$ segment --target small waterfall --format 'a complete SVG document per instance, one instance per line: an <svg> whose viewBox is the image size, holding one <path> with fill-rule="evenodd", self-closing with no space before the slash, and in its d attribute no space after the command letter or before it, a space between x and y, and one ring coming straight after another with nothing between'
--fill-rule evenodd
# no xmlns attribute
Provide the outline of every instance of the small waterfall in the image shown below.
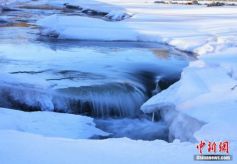
<svg viewBox="0 0 237 164"><path fill-rule="evenodd" d="M90 116L103 118L112 117L116 118L119 117L136 117L141 112L139 108L148 98L144 90L138 86L128 83L107 83L109 84L87 86L75 87L70 87L61 89L53 90L46 90L29 87L5 85L0 86L0 95L1 99L0 106L28 111L32 111L43 110L61 112L77 114L81 114Z"/></svg>
<svg viewBox="0 0 237 164"><path fill-rule="evenodd" d="M105 118L108 117L134 117L140 113L139 107L146 101L148 97L142 89L138 87L128 83L108 83L110 84L96 85L91 86L73 87L56 90L68 101L65 101L69 113L83 114L92 116ZM55 106L58 110L63 108L59 104Z"/></svg>

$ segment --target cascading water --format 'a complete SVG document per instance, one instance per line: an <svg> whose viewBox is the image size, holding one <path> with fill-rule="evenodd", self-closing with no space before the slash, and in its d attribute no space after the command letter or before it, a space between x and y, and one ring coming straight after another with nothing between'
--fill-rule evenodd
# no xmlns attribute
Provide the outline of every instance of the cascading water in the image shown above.
<svg viewBox="0 0 237 164"><path fill-rule="evenodd" d="M104 118L109 117L135 117L138 113L139 108L147 98L143 90L139 88L128 83L110 83L108 84L91 86L87 86L76 88L71 88L59 89L58 92L68 95L69 99L68 104L71 113L84 113L91 116Z"/></svg>
<svg viewBox="0 0 237 164"><path fill-rule="evenodd" d="M102 118L115 117L113 118L130 117L137 117L141 112L139 109L142 104L148 99L148 90L144 84L140 83L139 86L135 84L126 82L128 83L108 83L100 85L96 85L75 87L69 87L57 89L49 89L37 88L33 86L29 85L9 84L4 84L0 85L0 95L1 99L0 106L4 107L11 108L19 109L27 111L37 111L37 110L61 112L77 114L81 114L94 117Z"/></svg>
<svg viewBox="0 0 237 164"><path fill-rule="evenodd" d="M141 105L150 97L159 84L160 83L156 84L154 80L155 78L155 74L147 72L138 72L134 75L134 73L132 77L130 73L130 79L134 80L134 83L130 82L122 83L116 82L107 83L99 85L95 85L74 87L68 87L55 89L45 88L38 88L34 85L22 84L6 84L2 83L0 86L0 98L1 96L0 106L2 107L18 109L26 111L51 111L68 113L79 114L90 116L97 118L135 118L140 116L142 112L139 110Z"/></svg>
<svg viewBox="0 0 237 164"><path fill-rule="evenodd" d="M147 97L143 91L136 87L128 84L114 83L116 84L109 84L94 86L90 86L74 88L69 88L59 89L55 91L42 91L35 89L31 89L22 87L4 86L0 86L0 92L1 100L0 105L3 107L14 108L29 111L43 110L61 112L78 114L82 114L95 117L99 117L103 118L110 117L135 117L139 111L139 107L143 104Z"/></svg>

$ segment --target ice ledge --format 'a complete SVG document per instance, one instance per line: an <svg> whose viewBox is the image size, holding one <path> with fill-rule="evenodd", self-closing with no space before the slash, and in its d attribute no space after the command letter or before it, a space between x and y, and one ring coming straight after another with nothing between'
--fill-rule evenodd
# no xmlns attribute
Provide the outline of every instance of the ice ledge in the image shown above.
<svg viewBox="0 0 237 164"><path fill-rule="evenodd" d="M171 125L170 130L174 137L183 140L192 140L192 135L187 135L188 132L193 132L195 139L200 140L206 139L207 140L217 140L224 139L232 141L237 139L237 133L234 133L231 127L236 124L237 106L237 96L236 65L233 61L237 61L236 50L232 48L225 51L200 57L200 60L191 63L189 67L185 68L179 81L167 89L156 95L142 105L141 110L147 113L157 112L159 111L164 113L162 117ZM206 123L199 131L198 127ZM178 131L184 134L177 134ZM188 136L191 138L184 138Z"/></svg>
<svg viewBox="0 0 237 164"><path fill-rule="evenodd" d="M168 139L170 143L176 139L180 139L178 140L182 141L196 142L197 138L194 137L194 133L200 129L205 123L181 112L177 111L175 105L167 103L168 104L162 103L161 104L149 106L147 108L143 106L142 109L144 109L144 111L150 113L151 111L155 112L159 112L161 116L161 119L168 125L169 129L169 137Z"/></svg>
<svg viewBox="0 0 237 164"><path fill-rule="evenodd" d="M76 139L86 139L92 137L96 135L101 136L108 136L109 134L101 130L96 128L92 118L84 116L51 112L24 112L10 109L0 108L0 131L5 130L14 130L22 132L31 133L41 135L47 137L65 138Z"/></svg>

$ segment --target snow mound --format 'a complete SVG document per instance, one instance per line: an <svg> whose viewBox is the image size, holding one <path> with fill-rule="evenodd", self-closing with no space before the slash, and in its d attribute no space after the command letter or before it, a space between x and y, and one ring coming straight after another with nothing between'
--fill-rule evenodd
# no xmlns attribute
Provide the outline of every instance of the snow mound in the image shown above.
<svg viewBox="0 0 237 164"><path fill-rule="evenodd" d="M84 116L65 114L50 112L25 112L14 110L7 109L3 108L0 108L0 130L13 130L30 133L37 134L49 137L71 138L78 139L83 139L92 137L96 135L104 136L108 135L108 134L96 128L92 118Z"/></svg>
<svg viewBox="0 0 237 164"><path fill-rule="evenodd" d="M49 36L53 34L55 37L55 33L59 39L66 39L64 38L87 40L101 40L112 41L116 40L117 41L125 40L132 41L130 40L136 41L137 34L134 30L130 30L120 22L110 22L98 19L86 17L78 16L63 16L53 15L48 17L44 19L38 21L37 24L43 27L43 28L40 34ZM116 24L117 28L113 28ZM109 17L113 16L112 15L108 15ZM117 16L113 18L117 19ZM72 22L73 19L73 24Z"/></svg>

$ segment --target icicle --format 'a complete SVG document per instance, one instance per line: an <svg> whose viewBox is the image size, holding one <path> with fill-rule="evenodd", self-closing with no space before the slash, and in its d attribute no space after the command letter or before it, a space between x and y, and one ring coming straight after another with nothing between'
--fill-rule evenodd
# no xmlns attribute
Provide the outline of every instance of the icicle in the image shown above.
<svg viewBox="0 0 237 164"><path fill-rule="evenodd" d="M152 115L152 122L155 122L155 112L153 112Z"/></svg>

